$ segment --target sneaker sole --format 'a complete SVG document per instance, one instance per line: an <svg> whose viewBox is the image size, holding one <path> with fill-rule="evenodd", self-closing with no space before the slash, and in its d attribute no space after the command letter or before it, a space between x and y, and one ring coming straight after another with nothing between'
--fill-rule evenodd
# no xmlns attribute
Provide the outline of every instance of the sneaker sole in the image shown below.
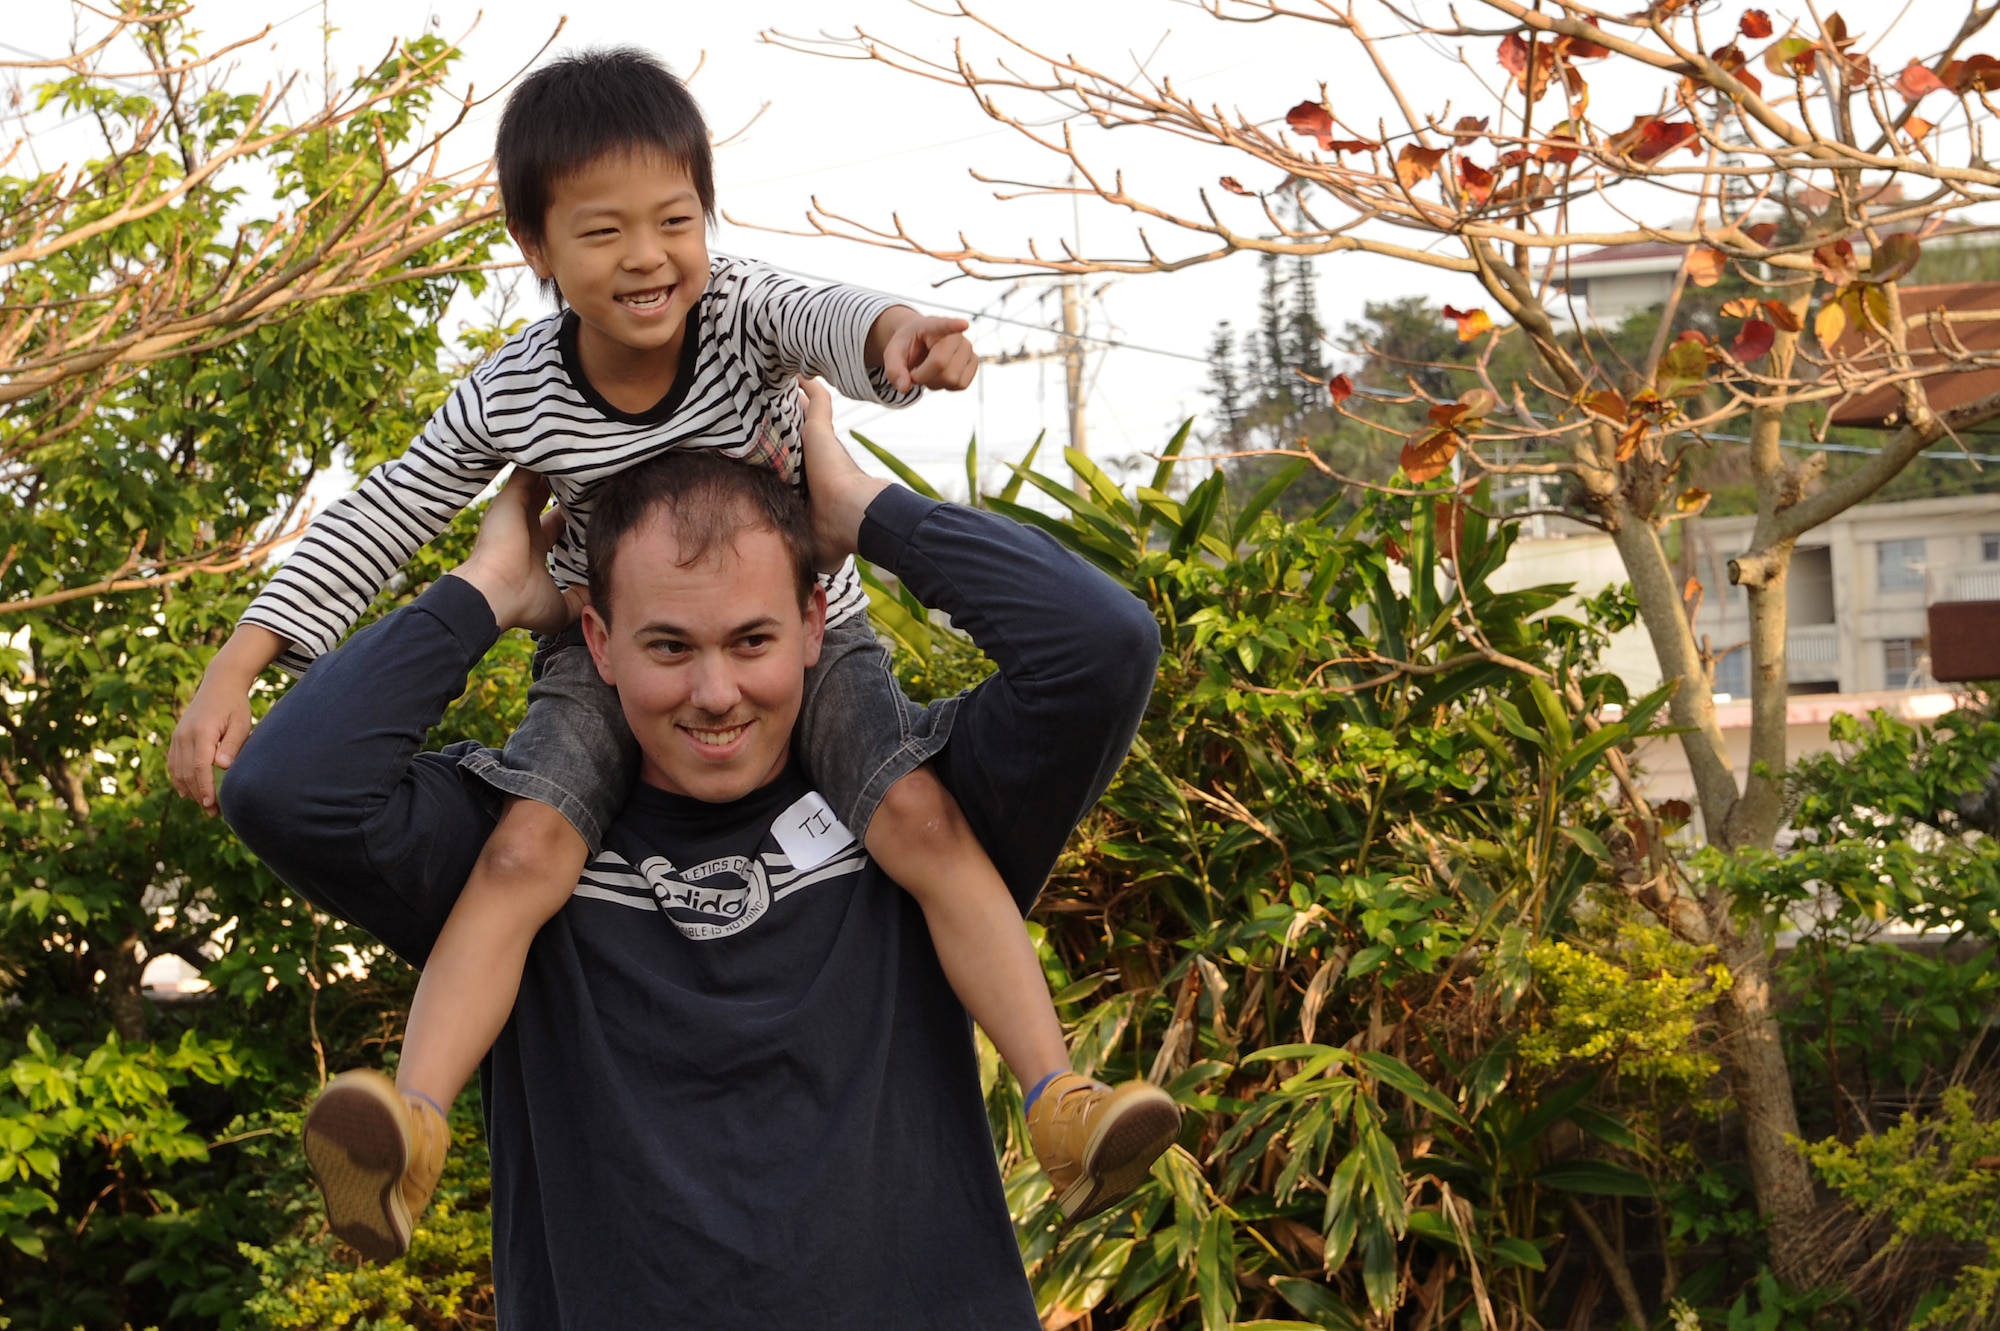
<svg viewBox="0 0 2000 1331"><path fill-rule="evenodd" d="M1114 1204L1138 1187L1149 1175L1152 1164L1176 1140L1181 1124L1179 1109L1163 1096L1136 1099L1119 1108L1101 1127L1085 1158L1082 1174L1059 1201L1070 1222L1082 1221Z"/></svg>
<svg viewBox="0 0 2000 1331"><path fill-rule="evenodd" d="M330 1228L336 1236L374 1263L395 1260L407 1250L412 1227L399 1187L409 1158L401 1120L402 1107L363 1085L334 1084L321 1094L307 1115L304 1131L304 1149L324 1199Z"/></svg>

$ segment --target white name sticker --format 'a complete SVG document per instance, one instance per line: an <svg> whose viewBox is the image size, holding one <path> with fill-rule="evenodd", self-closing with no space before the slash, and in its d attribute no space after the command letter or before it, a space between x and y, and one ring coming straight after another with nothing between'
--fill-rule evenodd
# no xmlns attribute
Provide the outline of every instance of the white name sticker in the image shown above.
<svg viewBox="0 0 2000 1331"><path fill-rule="evenodd" d="M816 792L810 792L781 813L772 826L772 834L796 870L809 871L827 862L856 842L853 835L837 817L822 796Z"/></svg>

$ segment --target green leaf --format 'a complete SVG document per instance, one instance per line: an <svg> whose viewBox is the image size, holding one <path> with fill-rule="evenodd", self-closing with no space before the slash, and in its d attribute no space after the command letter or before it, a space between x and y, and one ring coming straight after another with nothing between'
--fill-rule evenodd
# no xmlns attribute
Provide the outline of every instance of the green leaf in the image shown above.
<svg viewBox="0 0 2000 1331"><path fill-rule="evenodd" d="M1082 479L1107 516L1129 523L1136 519L1136 514L1115 482L1088 456L1073 448L1065 448L1065 457L1075 474Z"/></svg>
<svg viewBox="0 0 2000 1331"><path fill-rule="evenodd" d="M1338 1295L1324 1284L1317 1281L1293 1277L1273 1276L1270 1281L1271 1288L1293 1309L1311 1320L1311 1325L1336 1331L1361 1331L1361 1324Z"/></svg>
<svg viewBox="0 0 2000 1331"><path fill-rule="evenodd" d="M1644 1176L1628 1168L1607 1162L1594 1160L1570 1160L1546 1166L1535 1175L1533 1182L1560 1191L1587 1195L1651 1197L1655 1194L1651 1182Z"/></svg>
<svg viewBox="0 0 2000 1331"><path fill-rule="evenodd" d="M1360 1062L1383 1083L1394 1088L1456 1126L1466 1126L1455 1105L1407 1065L1390 1055L1372 1051L1358 1051L1356 1055Z"/></svg>
<svg viewBox="0 0 2000 1331"><path fill-rule="evenodd" d="M1218 1211L1209 1215L1203 1224L1196 1262L1196 1290L1200 1304L1203 1331L1226 1331L1234 1316L1237 1302L1237 1291L1235 1271L1236 1251L1234 1228L1226 1214Z"/></svg>
<svg viewBox="0 0 2000 1331"><path fill-rule="evenodd" d="M1169 483L1174 469L1190 436L1194 418L1190 417L1181 424L1163 451L1148 488L1164 493Z"/></svg>
<svg viewBox="0 0 2000 1331"><path fill-rule="evenodd" d="M857 431L851 431L851 437L892 472L909 488L922 496L935 500L943 500L941 496L916 472L892 454Z"/></svg>
<svg viewBox="0 0 2000 1331"><path fill-rule="evenodd" d="M1270 477L1237 515L1230 538L1232 545L1240 544L1253 527L1258 517L1293 484L1309 465L1304 459L1295 459Z"/></svg>
<svg viewBox="0 0 2000 1331"><path fill-rule="evenodd" d="M1545 1260L1539 1248L1527 1240L1513 1236L1503 1236L1492 1240L1490 1248L1493 1255L1510 1264L1538 1271L1545 1270Z"/></svg>
<svg viewBox="0 0 2000 1331"><path fill-rule="evenodd" d="M1038 434L1020 463L1013 468L1013 475L999 493L998 497L1009 503L1016 503L1025 477L1032 468L1035 459L1046 436L1046 430Z"/></svg>

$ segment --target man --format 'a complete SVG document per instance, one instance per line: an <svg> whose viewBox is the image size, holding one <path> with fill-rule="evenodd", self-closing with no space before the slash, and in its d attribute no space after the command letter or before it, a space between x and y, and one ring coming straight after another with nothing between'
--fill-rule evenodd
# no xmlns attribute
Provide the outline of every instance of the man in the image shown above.
<svg viewBox="0 0 2000 1331"><path fill-rule="evenodd" d="M967 1019L944 978L918 905L881 874L815 796L791 755L791 731L824 616L809 568L859 552L951 617L997 662L998 673L965 696L909 712L910 733L949 733L934 765L1025 911L1074 827L1110 781L1143 713L1160 647L1145 607L1044 535L992 515L932 502L862 475L833 438L825 395L816 391L805 437L813 499L807 529L781 484L720 461L671 456L620 479L634 501L625 517L595 516L590 647L641 743L643 779L566 906L535 940L512 1019L481 1071L493 1172L496 1282L503 1328L840 1327L1034 1328L1037 1324L993 1158ZM540 559L555 531L536 485L518 476L493 504L467 565L315 666L257 730L224 783L223 810L248 845L298 891L421 965L497 813L484 785L460 773L464 748L420 754L423 739L502 628L544 621L553 589ZM1079 1122L1077 1158L1049 1171L1060 1188L1104 1158L1139 1159L1105 1122ZM1095 1100L1056 1084L1052 1113Z"/></svg>

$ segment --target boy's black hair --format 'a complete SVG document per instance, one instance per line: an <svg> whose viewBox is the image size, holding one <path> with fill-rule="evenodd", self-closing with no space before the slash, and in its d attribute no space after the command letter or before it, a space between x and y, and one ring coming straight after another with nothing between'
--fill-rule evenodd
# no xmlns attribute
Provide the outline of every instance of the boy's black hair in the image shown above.
<svg viewBox="0 0 2000 1331"><path fill-rule="evenodd" d="M644 149L658 151L681 166L691 178L707 220L714 223L715 193L709 132L698 105L683 84L656 57L635 48L621 47L569 53L534 71L510 94L497 131L495 154L502 200L509 225L530 242L542 242L553 191L560 181L606 155Z"/></svg>
<svg viewBox="0 0 2000 1331"><path fill-rule="evenodd" d="M623 543L637 528L656 520L666 523L676 540L679 567L694 566L722 546L731 546L744 531L771 530L784 544L802 610L807 606L816 583L811 524L802 490L768 469L733 460L709 450L673 450L641 464L608 481L595 498L585 544L592 603L607 625L611 622L613 572Z"/></svg>

